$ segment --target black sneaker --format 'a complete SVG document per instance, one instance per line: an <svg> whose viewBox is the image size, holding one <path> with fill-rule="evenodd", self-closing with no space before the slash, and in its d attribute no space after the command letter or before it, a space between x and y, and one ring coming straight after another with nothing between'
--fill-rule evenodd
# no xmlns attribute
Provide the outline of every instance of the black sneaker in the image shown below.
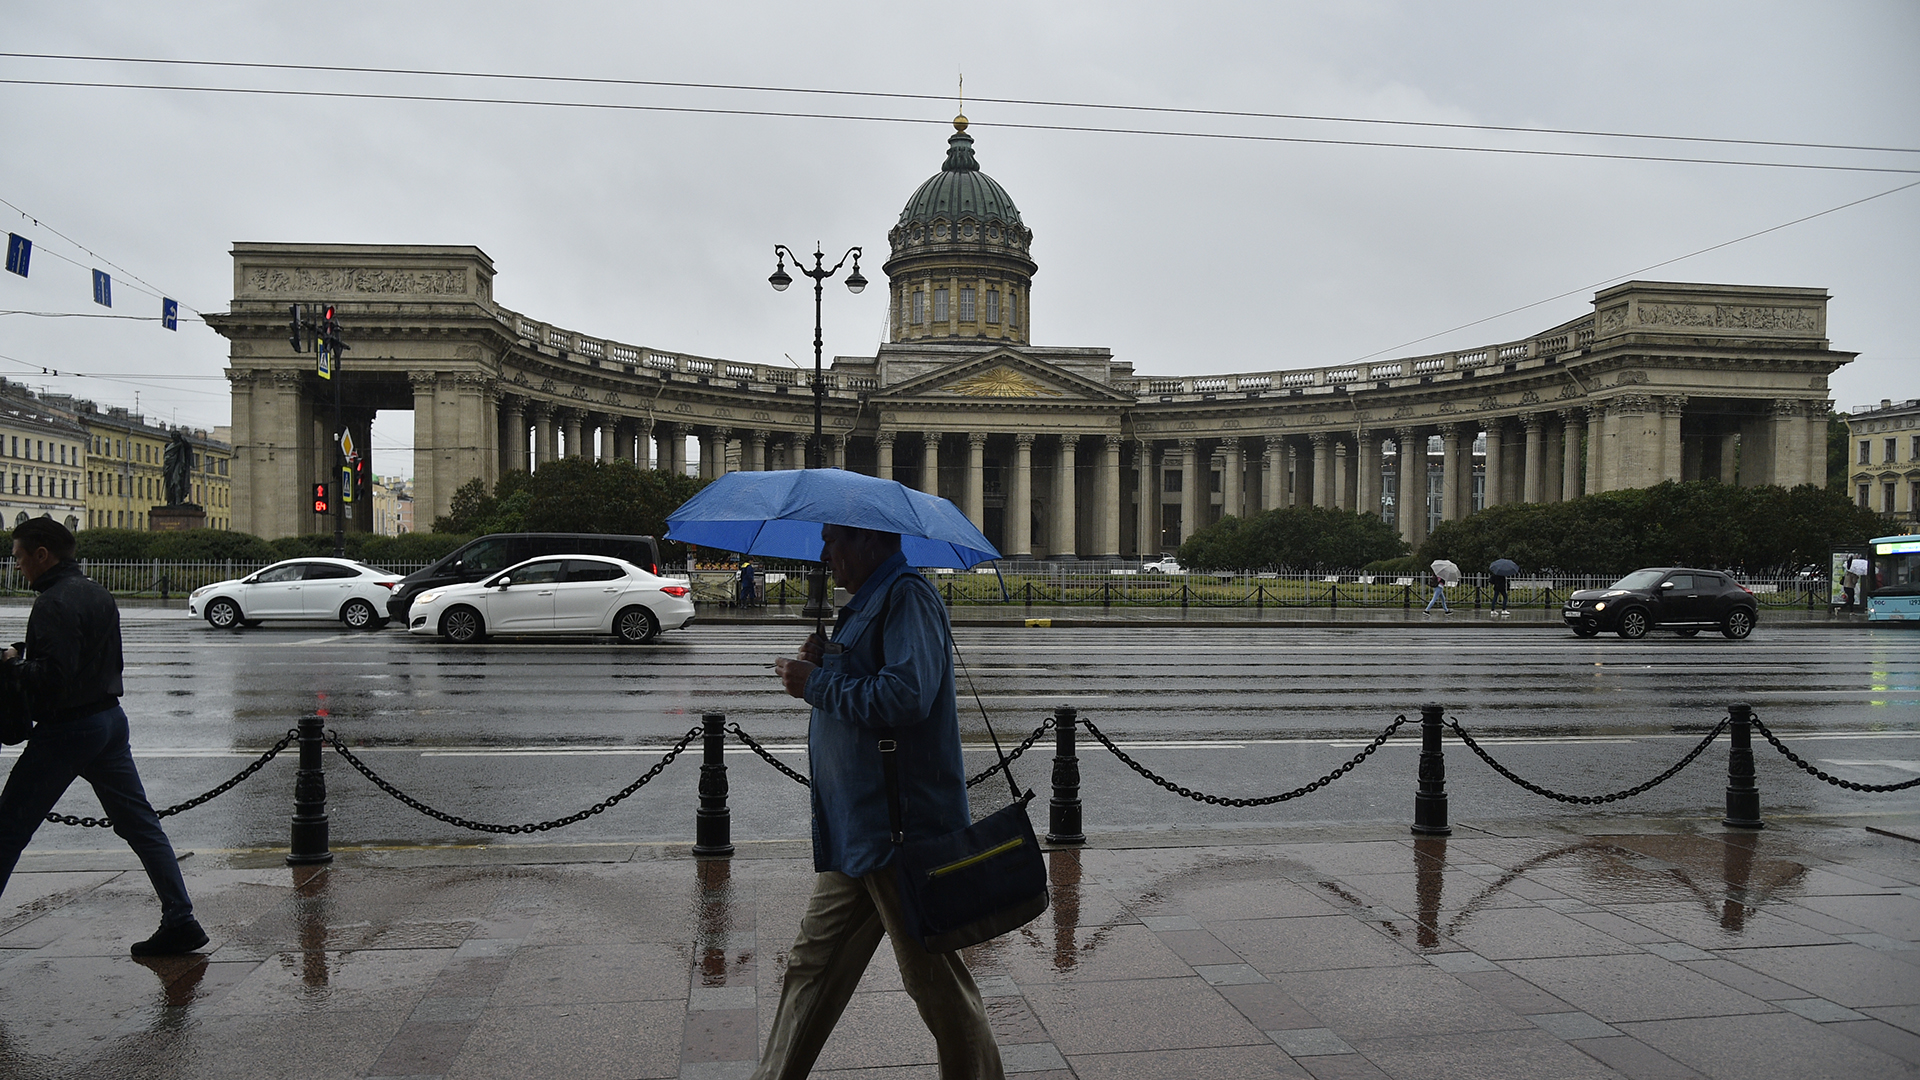
<svg viewBox="0 0 1920 1080"><path fill-rule="evenodd" d="M184 922L169 926L163 926L147 939L132 945L131 954L136 957L181 955L192 952L208 944L209 938L197 920L190 918Z"/></svg>

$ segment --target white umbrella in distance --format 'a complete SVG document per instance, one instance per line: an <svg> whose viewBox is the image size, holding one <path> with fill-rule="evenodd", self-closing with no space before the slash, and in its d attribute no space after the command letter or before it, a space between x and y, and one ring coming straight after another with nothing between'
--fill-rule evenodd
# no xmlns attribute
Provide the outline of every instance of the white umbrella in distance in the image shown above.
<svg viewBox="0 0 1920 1080"><path fill-rule="evenodd" d="M1448 586L1458 585L1463 577L1459 568L1452 560L1438 559L1431 562L1431 569L1434 575Z"/></svg>

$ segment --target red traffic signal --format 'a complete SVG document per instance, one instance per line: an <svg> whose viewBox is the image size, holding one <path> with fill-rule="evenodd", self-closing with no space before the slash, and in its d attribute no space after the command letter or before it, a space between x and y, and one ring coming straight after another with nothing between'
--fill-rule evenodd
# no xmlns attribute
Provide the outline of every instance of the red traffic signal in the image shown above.
<svg viewBox="0 0 1920 1080"><path fill-rule="evenodd" d="M313 509L315 513L324 514L330 511L328 485L323 482L312 484L312 493Z"/></svg>

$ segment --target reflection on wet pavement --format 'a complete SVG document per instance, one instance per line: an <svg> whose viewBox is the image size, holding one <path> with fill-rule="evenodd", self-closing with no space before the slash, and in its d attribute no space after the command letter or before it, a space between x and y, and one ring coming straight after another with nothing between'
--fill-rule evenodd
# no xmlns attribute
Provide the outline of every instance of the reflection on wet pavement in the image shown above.
<svg viewBox="0 0 1920 1080"><path fill-rule="evenodd" d="M1681 830L1603 835L1503 835L1462 826L1450 837L1289 829L1263 844L1068 848L1048 852L1052 907L1036 922L967 953L1011 1073L1040 1076L1337 1075L1341 1076L1920 1076L1920 849L1904 839L1838 826L1781 826L1763 833ZM151 896L137 873L22 871L0 906L0 1074L11 1080L63 1076L420 1076L737 1077L750 1073L812 873L804 856L692 860L665 848L527 848L344 853L333 866L290 869L193 859L188 875L214 942L207 955L133 963L123 953L150 920ZM883 950L821 1060L827 1070L931 1069L932 1046Z"/></svg>

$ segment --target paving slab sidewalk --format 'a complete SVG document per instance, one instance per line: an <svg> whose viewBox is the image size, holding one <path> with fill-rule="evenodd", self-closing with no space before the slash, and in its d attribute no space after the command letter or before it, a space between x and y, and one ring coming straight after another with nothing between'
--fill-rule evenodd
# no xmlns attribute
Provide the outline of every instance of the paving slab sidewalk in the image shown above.
<svg viewBox="0 0 1920 1080"><path fill-rule="evenodd" d="M1920 1076L1920 821L1883 819L1777 821L1757 834L1686 821L1595 817L1576 830L1523 823L1456 823L1452 837L1415 837L1396 827L1100 833L1087 848L1050 851L1054 906L1037 923L968 952L1011 1074L1034 1079L1195 1077L1778 1078ZM125 1078L745 1078L768 1025L812 872L804 843L742 844L731 860L693 860L685 846L613 844L340 849L331 866L287 868L281 851L197 852L183 864L212 941L202 956L136 963L125 949L152 928L156 902L129 855L29 850L0 904L0 1075L13 1080L74 1076ZM933 1047L883 950L821 1058L817 1077L935 1078Z"/></svg>

